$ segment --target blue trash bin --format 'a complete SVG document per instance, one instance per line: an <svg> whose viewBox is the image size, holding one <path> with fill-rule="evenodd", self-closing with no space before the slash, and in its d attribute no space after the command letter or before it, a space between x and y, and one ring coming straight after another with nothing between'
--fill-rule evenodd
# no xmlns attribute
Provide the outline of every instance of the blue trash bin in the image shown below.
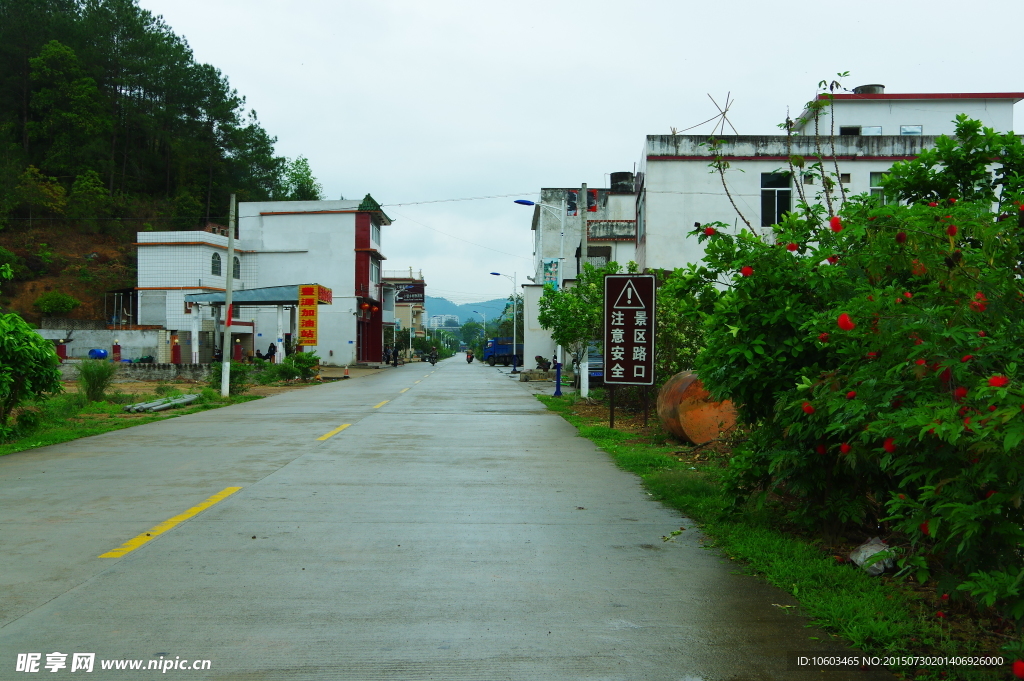
<svg viewBox="0 0 1024 681"><path fill-rule="evenodd" d="M88 353L88 357L91 359L106 359L108 355L107 350L103 349L91 349Z"/></svg>

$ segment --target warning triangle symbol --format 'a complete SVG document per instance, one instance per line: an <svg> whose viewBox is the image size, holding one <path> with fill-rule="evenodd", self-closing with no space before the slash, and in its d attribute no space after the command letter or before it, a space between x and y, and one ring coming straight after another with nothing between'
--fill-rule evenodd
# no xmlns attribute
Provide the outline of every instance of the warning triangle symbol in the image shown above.
<svg viewBox="0 0 1024 681"><path fill-rule="evenodd" d="M620 293L612 309L635 309L633 310L645 309L644 303L635 288L632 281L627 281L626 285Z"/></svg>

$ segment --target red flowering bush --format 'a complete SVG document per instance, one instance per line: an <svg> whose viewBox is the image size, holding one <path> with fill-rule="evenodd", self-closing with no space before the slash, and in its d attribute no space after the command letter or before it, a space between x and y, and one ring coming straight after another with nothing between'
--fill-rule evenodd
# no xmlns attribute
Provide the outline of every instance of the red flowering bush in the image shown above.
<svg viewBox="0 0 1024 681"><path fill-rule="evenodd" d="M819 206L802 206L766 235L720 233L706 243L704 262L688 271L703 304L690 312L703 321L707 341L694 366L714 399L731 398L753 434L733 452L727 481L739 502L755 494L783 506L790 520L833 533L846 525L867 534L886 522L894 533L889 542L901 553L900 568L924 579L935 576L984 604L999 604L1005 616L1024 621L1024 590L1017 581L1024 567L1019 548L1024 542L1024 373L1024 268L1020 245L1024 240L1024 214L990 211L995 200L1012 207L1024 196L1024 145L1012 136L997 136L1001 150L968 148L972 128L961 119L957 141L938 141L936 152L893 169L885 194L906 203L879 205L868 196L847 199L839 217L829 218ZM742 265L758 270L756 282L736 275ZM948 161L957 154L974 159L971 169ZM991 176L986 168L995 156L1005 164ZM798 254L772 244L804 244Z"/></svg>

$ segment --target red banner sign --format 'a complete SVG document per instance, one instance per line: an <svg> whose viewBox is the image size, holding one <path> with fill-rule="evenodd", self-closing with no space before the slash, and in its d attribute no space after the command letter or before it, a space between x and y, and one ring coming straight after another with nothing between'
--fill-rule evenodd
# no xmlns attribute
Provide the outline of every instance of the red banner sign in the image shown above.
<svg viewBox="0 0 1024 681"><path fill-rule="evenodd" d="M298 345L307 346L314 346L318 344L318 311L319 285L299 285L298 316Z"/></svg>

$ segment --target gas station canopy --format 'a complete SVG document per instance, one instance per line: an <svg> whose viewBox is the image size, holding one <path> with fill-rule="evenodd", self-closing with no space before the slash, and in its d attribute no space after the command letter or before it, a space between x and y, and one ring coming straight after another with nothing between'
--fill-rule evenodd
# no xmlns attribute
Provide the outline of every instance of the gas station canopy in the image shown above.
<svg viewBox="0 0 1024 681"><path fill-rule="evenodd" d="M280 305L297 306L300 302L300 288L312 286L308 284L234 290L232 294L232 304L242 306ZM206 304L214 306L223 306L225 302L225 291L184 295L185 303ZM313 284L317 289L317 304L332 304L332 294L331 289Z"/></svg>

